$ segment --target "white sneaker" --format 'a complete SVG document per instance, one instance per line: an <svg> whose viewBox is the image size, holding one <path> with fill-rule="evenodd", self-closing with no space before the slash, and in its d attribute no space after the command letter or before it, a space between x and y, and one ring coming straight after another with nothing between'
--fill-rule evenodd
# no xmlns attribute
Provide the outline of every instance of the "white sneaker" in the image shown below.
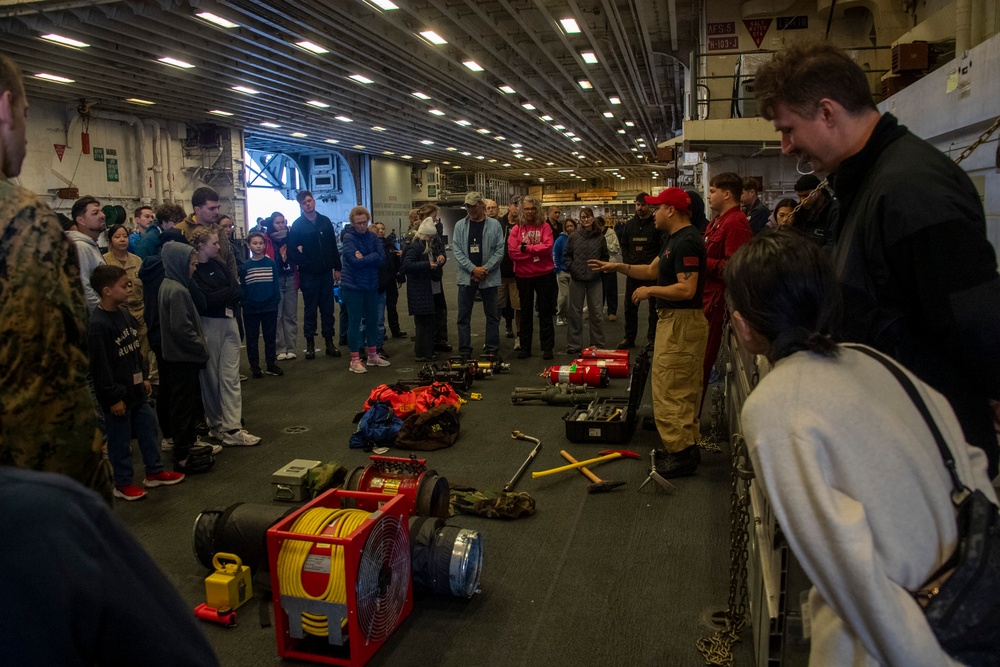
<svg viewBox="0 0 1000 667"><path fill-rule="evenodd" d="M297 355L293 352L288 352L286 355L286 360L293 360L297 358Z"/></svg>
<svg viewBox="0 0 1000 667"><path fill-rule="evenodd" d="M377 355L369 355L367 359L366 366L372 366L387 367L391 365L390 361L380 355L376 354Z"/></svg>
<svg viewBox="0 0 1000 667"><path fill-rule="evenodd" d="M518 337L516 338L515 339L515 343L513 349L515 350L519 350L521 349L521 345L519 337Z"/></svg>
<svg viewBox="0 0 1000 667"><path fill-rule="evenodd" d="M568 323L567 322L566 318L562 317L557 317L556 324L558 326L564 326Z"/></svg>
<svg viewBox="0 0 1000 667"><path fill-rule="evenodd" d="M368 372L365 366L361 361L359 357L358 359L354 359L350 362L349 371L360 374Z"/></svg>
<svg viewBox="0 0 1000 667"><path fill-rule="evenodd" d="M288 359L288 355L283 352L276 355L276 360L280 361L284 361Z"/></svg>
<svg viewBox="0 0 1000 667"><path fill-rule="evenodd" d="M168 452L173 451L174 447L174 443L172 438L161 439L161 451Z"/></svg>
<svg viewBox="0 0 1000 667"><path fill-rule="evenodd" d="M208 437L220 441L224 439L225 434L221 431L213 428L209 430ZM200 435L196 439L200 441Z"/></svg>
<svg viewBox="0 0 1000 667"><path fill-rule="evenodd" d="M253 435L244 429L241 429L235 432L223 434L222 443L227 446L253 446L260 443L261 438Z"/></svg>

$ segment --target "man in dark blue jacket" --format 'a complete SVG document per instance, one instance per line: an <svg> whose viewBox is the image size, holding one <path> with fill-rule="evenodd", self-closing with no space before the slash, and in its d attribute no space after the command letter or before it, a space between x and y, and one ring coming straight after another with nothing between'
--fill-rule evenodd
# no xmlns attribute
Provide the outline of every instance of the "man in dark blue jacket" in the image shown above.
<svg viewBox="0 0 1000 667"><path fill-rule="evenodd" d="M293 223L289 235L288 247L293 262L298 265L304 304L304 319L303 328L307 343L306 359L315 359L315 338L317 327L317 307L319 310L326 355L340 358L341 353L332 340L335 334L334 293L334 281L339 280L342 267L335 231L329 218L316 212L316 203L310 191L302 190L296 196L302 215Z"/></svg>

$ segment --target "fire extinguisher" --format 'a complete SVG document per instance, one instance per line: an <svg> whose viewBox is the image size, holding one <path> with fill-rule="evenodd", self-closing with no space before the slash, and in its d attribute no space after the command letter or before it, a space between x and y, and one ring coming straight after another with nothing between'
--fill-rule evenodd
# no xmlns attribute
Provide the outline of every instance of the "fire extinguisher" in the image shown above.
<svg viewBox="0 0 1000 667"><path fill-rule="evenodd" d="M574 385L585 385L595 387L606 387L610 383L607 369L595 366L573 364L564 366L552 366L541 374L548 379L551 384L568 383Z"/></svg>
<svg viewBox="0 0 1000 667"><path fill-rule="evenodd" d="M578 366L592 366L607 369L609 378L628 378L630 374L629 364L628 360L618 359L595 359L577 359L572 363Z"/></svg>
<svg viewBox="0 0 1000 667"><path fill-rule="evenodd" d="M618 359L623 360L627 363L629 362L630 354L628 350L616 350L600 349L595 346L591 346L581 350L580 357L587 359Z"/></svg>

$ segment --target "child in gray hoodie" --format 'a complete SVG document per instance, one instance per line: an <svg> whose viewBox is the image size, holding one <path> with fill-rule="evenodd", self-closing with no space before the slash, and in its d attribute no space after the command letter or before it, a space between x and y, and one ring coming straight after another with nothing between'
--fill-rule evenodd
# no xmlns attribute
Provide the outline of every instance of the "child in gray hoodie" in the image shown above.
<svg viewBox="0 0 1000 667"><path fill-rule="evenodd" d="M196 265L195 249L183 243L164 244L161 255L165 276L158 295L163 358L160 374L169 376L171 411L171 427L174 443L174 470L186 473L207 472L215 462L211 446L196 444L195 427L196 400L199 384L199 373L209 359L208 351L200 317L191 296L189 284Z"/></svg>

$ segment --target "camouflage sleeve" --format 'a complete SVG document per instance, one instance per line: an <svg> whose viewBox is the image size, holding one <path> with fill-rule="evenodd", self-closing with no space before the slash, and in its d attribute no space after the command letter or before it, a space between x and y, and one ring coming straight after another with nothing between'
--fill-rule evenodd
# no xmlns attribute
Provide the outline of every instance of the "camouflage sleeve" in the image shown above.
<svg viewBox="0 0 1000 667"><path fill-rule="evenodd" d="M111 482L106 465L101 456L101 441L93 399L87 380L88 365L86 331L87 313L74 251L63 234L57 218L46 205L24 191L0 197L0 377L0 464L65 474L111 499Z"/></svg>

